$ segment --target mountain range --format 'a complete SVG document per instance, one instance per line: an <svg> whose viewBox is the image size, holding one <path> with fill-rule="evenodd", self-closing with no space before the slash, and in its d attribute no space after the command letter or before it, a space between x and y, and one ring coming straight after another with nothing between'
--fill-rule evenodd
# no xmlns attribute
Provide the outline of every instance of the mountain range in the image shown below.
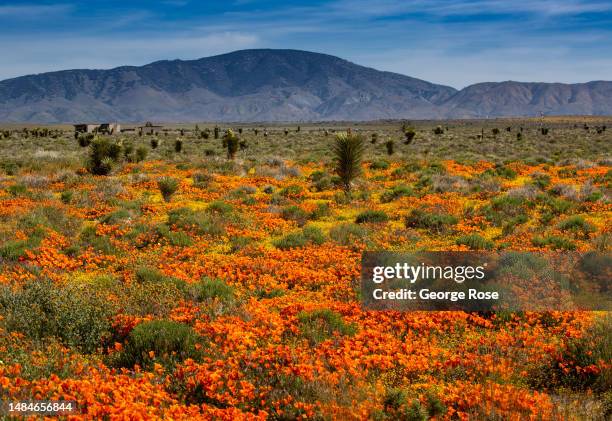
<svg viewBox="0 0 612 421"><path fill-rule="evenodd" d="M175 122L213 121L347 121L358 120L472 118L549 115L612 115L612 82L601 81L573 84L552 83L496 82L477 83L460 90L395 73L375 70L330 55L296 50L257 49L240 51L194 60L159 61L143 66L124 66L106 70L68 70L24 76L0 81L0 122L66 123L77 122L139 122L144 121Z"/></svg>

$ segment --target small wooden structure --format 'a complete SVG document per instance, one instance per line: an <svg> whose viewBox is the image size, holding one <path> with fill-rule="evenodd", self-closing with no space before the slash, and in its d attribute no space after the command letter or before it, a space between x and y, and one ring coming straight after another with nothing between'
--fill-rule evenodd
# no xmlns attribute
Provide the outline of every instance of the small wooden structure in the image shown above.
<svg viewBox="0 0 612 421"><path fill-rule="evenodd" d="M139 126L138 128L139 134L144 135L153 135L158 133L163 130L163 126L161 125L155 125L151 122L147 122L144 126Z"/></svg>
<svg viewBox="0 0 612 421"><path fill-rule="evenodd" d="M99 123L101 124L93 123L83 123L79 124L74 124L75 132L80 133L94 133L113 134L117 134L121 132L121 128L120 124L116 123Z"/></svg>

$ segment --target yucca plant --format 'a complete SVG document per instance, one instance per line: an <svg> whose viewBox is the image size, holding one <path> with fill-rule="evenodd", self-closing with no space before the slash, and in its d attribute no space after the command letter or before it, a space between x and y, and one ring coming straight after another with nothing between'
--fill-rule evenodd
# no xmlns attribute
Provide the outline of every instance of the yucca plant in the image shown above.
<svg viewBox="0 0 612 421"><path fill-rule="evenodd" d="M108 175L111 171L115 163L118 162L122 152L122 148L120 144L113 143L106 139L100 138L95 138L90 145L90 153L87 165L89 172L95 175Z"/></svg>
<svg viewBox="0 0 612 421"><path fill-rule="evenodd" d="M163 177L158 180L158 187L165 201L169 202L173 194L178 190L179 184L178 180L174 178L170 177Z"/></svg>
<svg viewBox="0 0 612 421"><path fill-rule="evenodd" d="M223 144L227 149L227 153L228 159L234 159L235 155L238 150L239 144L239 139L234 132L229 128L223 138Z"/></svg>
<svg viewBox="0 0 612 421"><path fill-rule="evenodd" d="M360 175L362 170L361 165L363 156L365 149L364 141L361 136L348 133L336 133L335 143L333 147L333 151L335 168L335 172L339 177L346 192L350 191L353 180Z"/></svg>

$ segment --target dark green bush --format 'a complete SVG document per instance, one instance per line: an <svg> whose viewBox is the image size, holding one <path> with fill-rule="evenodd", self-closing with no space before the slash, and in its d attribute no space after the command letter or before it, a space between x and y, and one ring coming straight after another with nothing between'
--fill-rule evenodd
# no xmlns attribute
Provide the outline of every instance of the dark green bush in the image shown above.
<svg viewBox="0 0 612 421"><path fill-rule="evenodd" d="M331 339L336 334L344 336L352 336L356 333L356 329L355 325L345 323L341 315L329 309L321 309L308 312L300 312L297 317L301 335L309 341L313 346L325 340Z"/></svg>
<svg viewBox="0 0 612 421"><path fill-rule="evenodd" d="M156 362L169 368L189 358L198 359L203 353L196 348L196 344L201 344L202 340L191 327L184 324L168 320L154 320L141 323L135 327L129 335L125 346L118 359L117 364L122 367L131 368L137 364L146 369L151 369ZM154 353L151 357L150 351Z"/></svg>
<svg viewBox="0 0 612 421"><path fill-rule="evenodd" d="M466 235L461 237L456 240L456 245L464 245L468 246L472 250L490 250L494 248L494 243L477 234Z"/></svg>
<svg viewBox="0 0 612 421"><path fill-rule="evenodd" d="M578 215L574 215L562 221L559 225L559 229L565 231L569 231L575 234L580 236L587 237L591 233L595 231L594 226L586 221L583 217Z"/></svg>
<svg viewBox="0 0 612 421"><path fill-rule="evenodd" d="M90 284L71 284L56 286L51 281L44 279L38 279L29 282L21 288L16 290L8 286L0 287L0 313L5 317L1 322L9 332L20 332L30 339L39 340L48 337L55 337L61 340L65 345L74 347L84 353L94 353L103 345L104 340L110 337L110 318L114 310L110 301Z"/></svg>
<svg viewBox="0 0 612 421"><path fill-rule="evenodd" d="M562 237L550 235L543 237L534 237L532 240L532 244L537 247L549 247L556 250L575 250L577 246L571 240Z"/></svg>
<svg viewBox="0 0 612 421"><path fill-rule="evenodd" d="M303 226L308 219L308 213L298 206L292 205L282 209L281 214L282 218L286 220L290 220L296 222L298 226Z"/></svg>
<svg viewBox="0 0 612 421"><path fill-rule="evenodd" d="M453 225L458 224L458 218L452 215L441 213L434 213L428 212L422 209L415 209L405 218L405 225L409 228L424 228L439 233L446 231Z"/></svg>
<svg viewBox="0 0 612 421"><path fill-rule="evenodd" d="M360 223L378 223L387 222L389 218L387 214L383 211L377 210L367 210L363 212L356 216L355 222L359 224Z"/></svg>
<svg viewBox="0 0 612 421"><path fill-rule="evenodd" d="M383 203L387 203L395 200L401 197L414 195L413 191L410 187L403 184L399 184L386 191L381 195L380 200Z"/></svg>
<svg viewBox="0 0 612 421"><path fill-rule="evenodd" d="M215 299L227 304L234 302L236 295L233 287L228 285L219 279L213 279L206 277L204 277L197 283L192 286L192 293L195 300L199 302L202 302Z"/></svg>
<svg viewBox="0 0 612 421"><path fill-rule="evenodd" d="M292 232L273 242L274 246L280 249L286 249L302 247L311 244L319 245L325 242L325 236L319 228L312 226L306 226L300 231Z"/></svg>
<svg viewBox="0 0 612 421"><path fill-rule="evenodd" d="M378 170L380 169L384 170L389 168L390 164L388 161L384 160L377 160L379 161L375 161L370 164L370 169L374 170Z"/></svg>
<svg viewBox="0 0 612 421"><path fill-rule="evenodd" d="M330 238L341 245L348 246L353 246L357 244L367 243L369 233L367 229L361 225L350 223L344 223L342 224L336 225L330 229Z"/></svg>
<svg viewBox="0 0 612 421"><path fill-rule="evenodd" d="M194 211L188 208L179 208L171 210L168 214L168 224L183 230L193 230L196 234L203 235L219 236L225 234L225 221L221 215L213 214L203 211Z"/></svg>

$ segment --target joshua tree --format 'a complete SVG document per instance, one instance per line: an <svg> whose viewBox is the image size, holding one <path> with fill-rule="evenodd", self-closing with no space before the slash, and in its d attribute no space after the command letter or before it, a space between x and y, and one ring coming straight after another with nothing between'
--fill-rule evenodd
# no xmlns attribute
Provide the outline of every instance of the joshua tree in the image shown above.
<svg viewBox="0 0 612 421"><path fill-rule="evenodd" d="M234 133L232 129L228 129L226 133L223 138L223 143L227 150L227 155L228 159L234 159L234 158L239 146L239 140L238 136Z"/></svg>
<svg viewBox="0 0 612 421"><path fill-rule="evenodd" d="M376 143L378 139L378 135L377 133L373 133L371 136L371 143L374 144Z"/></svg>
<svg viewBox="0 0 612 421"><path fill-rule="evenodd" d="M388 140L385 144L387 150L387 154L390 155L392 155L394 152L394 141L392 140Z"/></svg>
<svg viewBox="0 0 612 421"><path fill-rule="evenodd" d="M350 192L352 181L362 173L361 164L363 156L365 150L364 141L361 136L348 133L337 133L333 149L335 171L341 181L346 192Z"/></svg>
<svg viewBox="0 0 612 421"><path fill-rule="evenodd" d="M289 130L287 129L285 129L284 132L285 135L287 136L289 132Z"/></svg>
<svg viewBox="0 0 612 421"><path fill-rule="evenodd" d="M416 135L416 131L411 127L409 127L404 130L405 140L404 144L409 144L412 142Z"/></svg>
<svg viewBox="0 0 612 421"><path fill-rule="evenodd" d="M214 139L218 139L219 138L219 134L220 130L218 126L215 126L214 131Z"/></svg>
<svg viewBox="0 0 612 421"><path fill-rule="evenodd" d="M182 151L183 145L183 141L181 139L177 139L175 142L175 151L176 153L180 153Z"/></svg>

